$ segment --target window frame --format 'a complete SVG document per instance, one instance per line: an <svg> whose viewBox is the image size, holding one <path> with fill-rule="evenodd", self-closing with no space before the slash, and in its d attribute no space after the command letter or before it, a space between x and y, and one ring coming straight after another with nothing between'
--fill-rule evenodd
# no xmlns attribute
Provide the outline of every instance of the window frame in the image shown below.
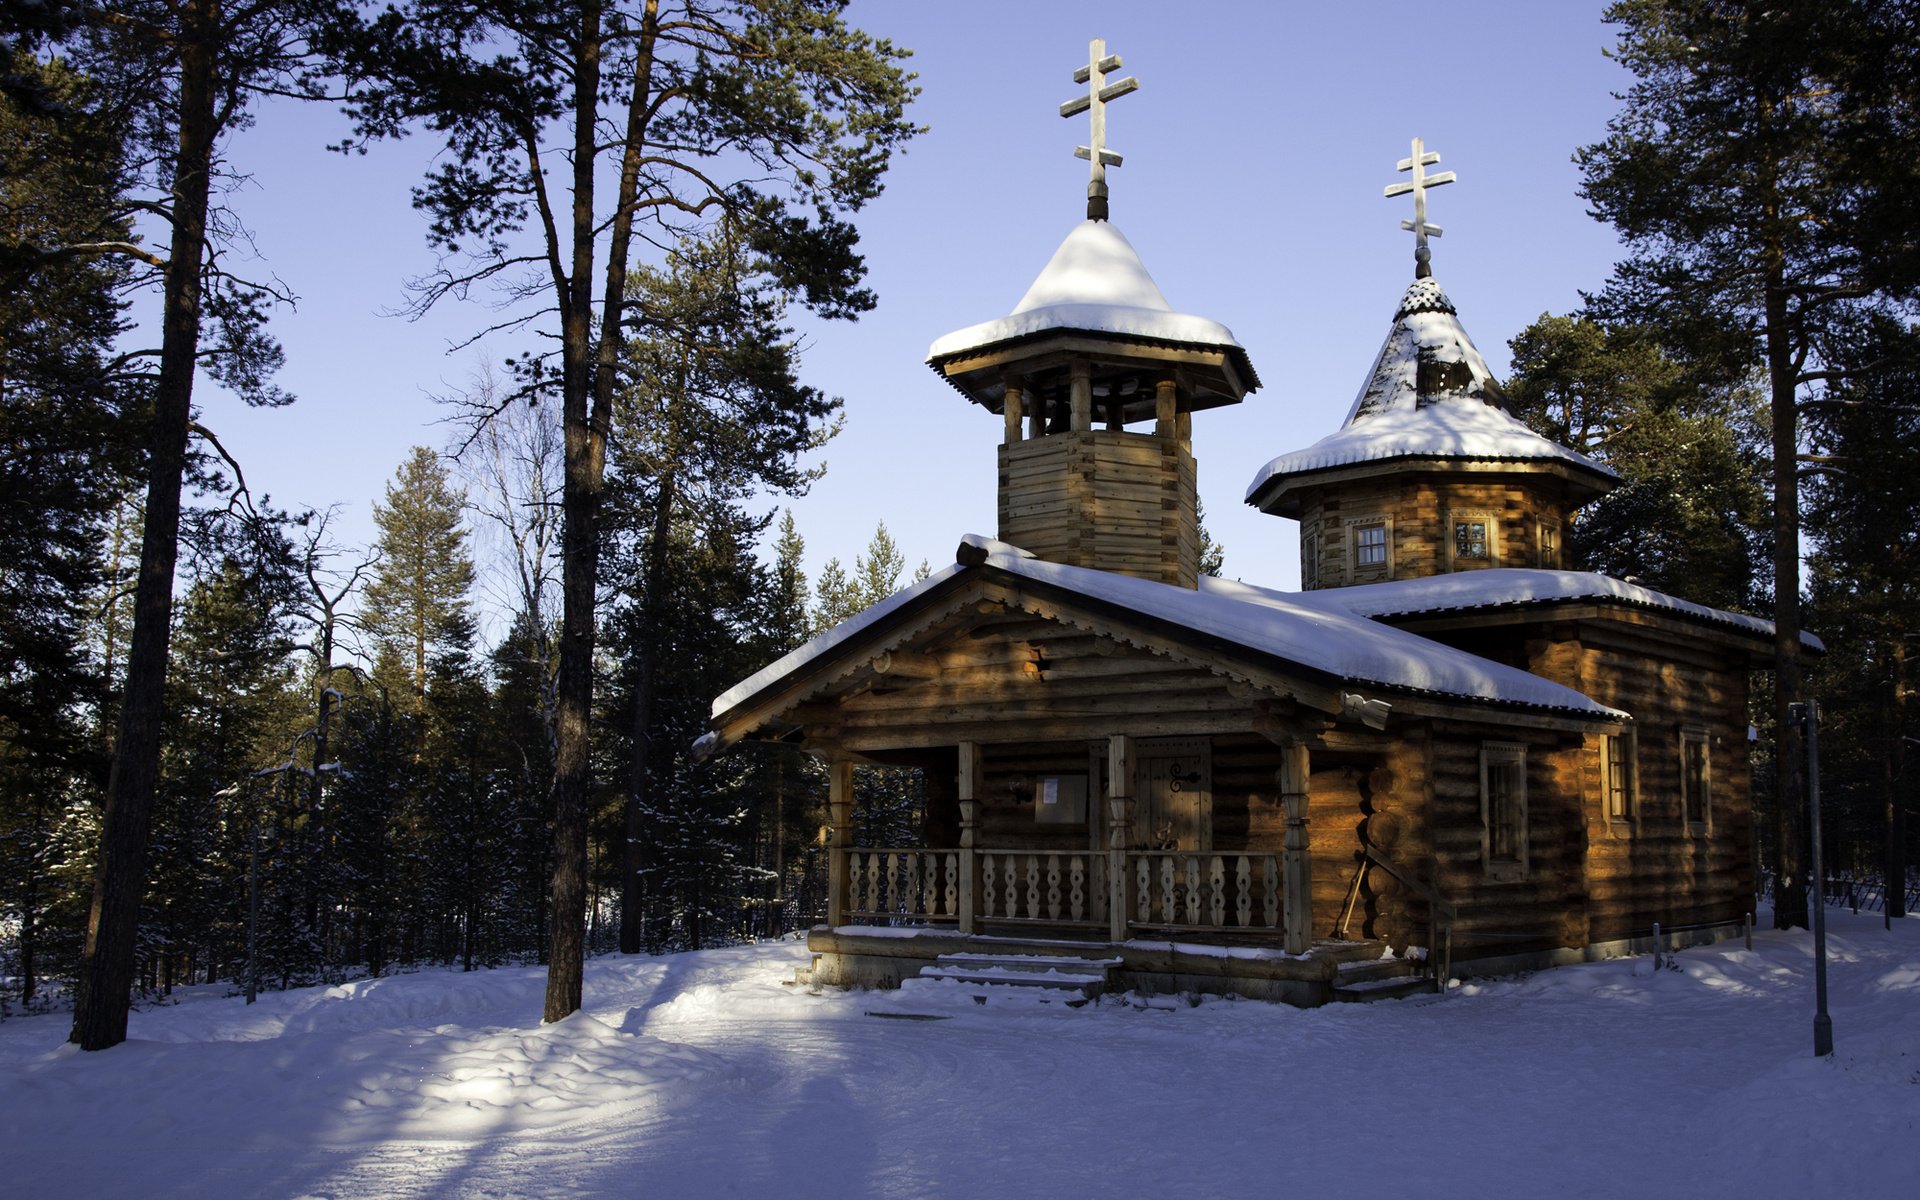
<svg viewBox="0 0 1920 1200"><path fill-rule="evenodd" d="M1625 729L1618 733L1602 735L1600 748L1602 812L1609 827L1617 831L1634 832L1638 830L1641 807L1637 755L1637 737L1633 729ZM1619 771L1618 788L1615 776L1616 767Z"/></svg>
<svg viewBox="0 0 1920 1200"><path fill-rule="evenodd" d="M1713 807L1712 803L1713 777L1710 734L1704 727L1688 725L1679 729L1679 783L1681 820L1688 833L1711 837L1713 823ZM1698 774L1697 783L1690 752L1698 747ZM1695 815L1696 799L1698 803L1698 816Z"/></svg>
<svg viewBox="0 0 1920 1200"><path fill-rule="evenodd" d="M1564 548L1561 538L1561 527L1557 522L1541 521L1537 523L1536 536L1536 556L1537 564L1540 568L1557 570L1564 569ZM1550 544L1551 556L1547 553Z"/></svg>
<svg viewBox="0 0 1920 1200"><path fill-rule="evenodd" d="M1445 527L1445 543L1449 570L1490 568L1501 565L1501 543L1499 513L1486 509L1461 509L1448 512ZM1486 553L1484 557L1464 556L1459 553L1458 526L1476 522L1484 526Z"/></svg>
<svg viewBox="0 0 1920 1200"><path fill-rule="evenodd" d="M1529 814L1527 780L1527 744L1514 742L1482 742L1479 753L1479 789L1482 825L1482 863L1486 877L1494 881L1515 881L1527 878L1530 864ZM1513 857L1494 858L1496 804L1509 805L1512 827ZM1514 786L1511 794L1497 797L1491 785L1493 776L1491 769L1499 766L1511 767Z"/></svg>
<svg viewBox="0 0 1920 1200"><path fill-rule="evenodd" d="M1301 582L1302 590L1317 590L1320 585L1320 534L1318 530L1303 528L1301 534Z"/></svg>
<svg viewBox="0 0 1920 1200"><path fill-rule="evenodd" d="M1347 575L1350 580L1366 579L1370 581L1394 578L1394 546L1392 518L1386 514L1372 513L1345 519L1343 523L1345 534ZM1362 563L1359 539L1362 533L1376 528L1381 531L1379 548L1382 557L1378 563Z"/></svg>

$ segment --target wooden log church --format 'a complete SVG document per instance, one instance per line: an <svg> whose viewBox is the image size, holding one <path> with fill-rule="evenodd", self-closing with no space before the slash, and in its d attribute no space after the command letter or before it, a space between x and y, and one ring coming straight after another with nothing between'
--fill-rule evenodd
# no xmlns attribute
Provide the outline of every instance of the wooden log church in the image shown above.
<svg viewBox="0 0 1920 1200"><path fill-rule="evenodd" d="M1541 965L1644 948L1658 922L1672 939L1722 937L1751 909L1754 882L1746 704L1749 673L1767 659L1771 625L1563 565L1561 540L1574 511L1618 482L1610 470L1516 421L1429 267L1426 189L1451 181L1417 139L1390 194L1412 194L1417 273L1343 427L1259 470L1246 502L1300 524L1303 591L1289 594L1202 575L1191 421L1259 388L1250 356L1223 324L1172 309L1108 213L1104 105L1135 87L1098 41L1064 114L1092 113L1088 219L1071 231L1011 314L937 339L927 361L964 398L1000 416L998 537L967 536L952 564L797 649L715 700L703 755L751 738L792 742L830 763L830 900L827 921L810 932L814 982L887 987L957 955L1022 955L1099 964L1118 987L1234 993L1310 1005L1365 989L1368 976L1453 974ZM922 845L876 845L853 820L852 772L862 763L919 768L928 809Z"/></svg>

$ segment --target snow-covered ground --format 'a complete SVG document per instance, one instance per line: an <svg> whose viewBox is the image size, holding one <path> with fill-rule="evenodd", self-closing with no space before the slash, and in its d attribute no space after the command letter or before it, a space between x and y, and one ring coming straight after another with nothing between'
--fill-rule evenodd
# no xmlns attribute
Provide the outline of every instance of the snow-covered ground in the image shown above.
<svg viewBox="0 0 1920 1200"><path fill-rule="evenodd" d="M1763 932L1748 952L1737 942L1681 952L1672 971L1639 957L1457 987L1447 996L1306 1011L1233 1000L1143 1009L1117 1000L1075 1011L960 1007L944 1022L874 1019L897 995L807 992L780 985L807 956L796 942L657 958L605 958L589 964L587 1010L554 1027L537 1024L543 977L537 969L417 974L265 996L252 1008L210 990L135 1016L129 1044L93 1055L65 1046L65 1015L0 1022L0 1195L31 1197L778 1197L1303 1196L1890 1196L1920 1192L1920 919L1895 924L1840 913L1831 920L1833 1058L1811 1056L1811 937Z"/></svg>

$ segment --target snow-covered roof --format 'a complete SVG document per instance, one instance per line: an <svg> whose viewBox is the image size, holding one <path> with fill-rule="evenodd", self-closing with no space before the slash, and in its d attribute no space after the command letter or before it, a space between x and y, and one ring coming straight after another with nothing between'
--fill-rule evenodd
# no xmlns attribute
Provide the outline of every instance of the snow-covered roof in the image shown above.
<svg viewBox="0 0 1920 1200"><path fill-rule="evenodd" d="M926 358L931 362L1051 330L1085 331L1244 351L1228 327L1210 319L1174 311L1124 235L1109 222L1089 220L1074 227L1009 315L949 333L932 343Z"/></svg>
<svg viewBox="0 0 1920 1200"><path fill-rule="evenodd" d="M1496 380L1465 331L1450 300L1434 279L1417 280L1404 294L1385 342L1341 429L1306 448L1276 457L1257 472L1245 493L1249 502L1276 478L1361 463L1406 457L1506 461L1561 461L1609 479L1616 476L1610 468L1534 432L1507 412Z"/></svg>
<svg viewBox="0 0 1920 1200"><path fill-rule="evenodd" d="M1050 562L1003 542L970 534L964 542L986 553L983 565L1277 658L1348 683L1601 718L1625 719L1625 715L1567 687L1371 620L1339 607L1234 581L1202 578L1198 591L1114 573ZM829 654L832 650L968 568L955 563L808 642L717 698L711 712L717 718L775 683Z"/></svg>
<svg viewBox="0 0 1920 1200"><path fill-rule="evenodd" d="M1775 625L1766 619L1706 606L1599 573L1517 568L1496 568L1325 589L1300 594L1299 600L1316 607L1332 607L1367 618L1413 615L1539 602L1584 600L1605 601L1675 613L1771 638ZM1825 646L1814 634L1802 633L1803 641L1820 650Z"/></svg>

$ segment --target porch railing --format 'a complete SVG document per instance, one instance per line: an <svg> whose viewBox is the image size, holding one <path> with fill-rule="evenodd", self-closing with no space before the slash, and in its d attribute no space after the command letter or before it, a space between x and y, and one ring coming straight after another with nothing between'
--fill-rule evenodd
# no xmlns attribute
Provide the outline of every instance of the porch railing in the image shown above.
<svg viewBox="0 0 1920 1200"><path fill-rule="evenodd" d="M981 848L970 854L977 875L971 888L963 888L961 875L967 855L958 849L844 848L846 888L840 918L850 923L898 925L961 923L962 895L972 894L974 911L967 923L1026 923L1105 930L1112 927L1113 883L1108 852ZM1124 911L1128 931L1183 932L1243 931L1282 933L1284 917L1282 856L1279 852L1129 851L1124 856Z"/></svg>

